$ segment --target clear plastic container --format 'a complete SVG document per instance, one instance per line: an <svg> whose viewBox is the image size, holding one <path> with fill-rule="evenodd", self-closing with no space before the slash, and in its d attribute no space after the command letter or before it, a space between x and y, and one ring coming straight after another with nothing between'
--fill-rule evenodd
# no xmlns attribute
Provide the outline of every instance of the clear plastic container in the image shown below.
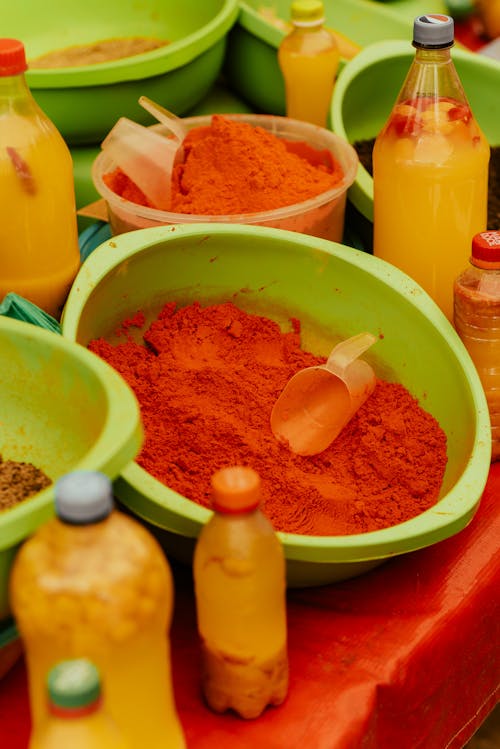
<svg viewBox="0 0 500 749"><path fill-rule="evenodd" d="M105 200L112 232L116 234L152 226L175 224L212 223L255 224L294 231L338 242L342 241L347 193L356 176L359 160L355 149L344 139L325 129L292 119L270 115L231 114L223 116L264 128L280 138L285 138L291 141L302 141L319 150L328 149L344 170L344 179L338 186L302 203L264 212L226 215L198 215L168 212L138 205L123 199L108 188L101 177L117 168L117 164L103 150L95 159L92 169L92 176L95 188ZM182 119L183 125L188 129L210 125L211 115ZM153 129L169 134L160 124Z"/></svg>
<svg viewBox="0 0 500 749"><path fill-rule="evenodd" d="M235 466L223 469L214 474L212 484L214 514L202 530L195 549L194 573L198 628L201 640L202 662L202 689L208 705L217 713L232 709L246 719L258 717L268 705L280 705L286 697L288 686L285 561L282 546L270 523L260 510L260 477L250 468Z"/></svg>
<svg viewBox="0 0 500 749"><path fill-rule="evenodd" d="M374 216L374 254L403 270L427 291L451 322L453 318L453 282L466 263L470 253L470 237L486 229L488 196L488 167L490 148L472 113L451 57L454 26L451 17L440 15L419 16L414 23L414 43L416 54L390 116L376 140L373 153Z"/></svg>
<svg viewBox="0 0 500 749"><path fill-rule="evenodd" d="M24 46L19 40L0 39L0 190L0 300L9 292L15 292L36 304L54 317L59 318L68 292L80 264L72 159L68 148L58 130L37 104L27 85L24 73L27 68Z"/></svg>
<svg viewBox="0 0 500 749"><path fill-rule="evenodd" d="M175 707L172 687L168 636L173 604L173 586L168 563L156 541L139 522L113 509L111 482L102 473L79 471L65 475L55 486L57 517L44 524L21 548L14 562L10 582L12 608L26 649L32 717L35 730L47 716L45 685L46 675L53 665L62 660L82 657L91 659L99 669L106 687L107 709L134 749L181 749L186 745Z"/></svg>
<svg viewBox="0 0 500 749"><path fill-rule="evenodd" d="M469 265L457 278L454 285L454 325L476 367L484 389L490 414L492 437L492 461L500 460L500 231L489 231L477 234L472 240L472 252Z"/></svg>
<svg viewBox="0 0 500 749"><path fill-rule="evenodd" d="M335 37L324 25L324 6L322 0L294 0L291 5L291 21L294 29L281 41L278 51L278 60L285 84L286 112L289 117L299 120L303 120L323 127L327 126L329 108L340 60L340 52L338 43Z"/></svg>
<svg viewBox="0 0 500 749"><path fill-rule="evenodd" d="M88 659L75 659L61 662L52 668L48 675L46 688L49 708L48 718L31 735L29 749L104 749L130 749L130 745L125 740L115 724L104 709L99 671Z"/></svg>

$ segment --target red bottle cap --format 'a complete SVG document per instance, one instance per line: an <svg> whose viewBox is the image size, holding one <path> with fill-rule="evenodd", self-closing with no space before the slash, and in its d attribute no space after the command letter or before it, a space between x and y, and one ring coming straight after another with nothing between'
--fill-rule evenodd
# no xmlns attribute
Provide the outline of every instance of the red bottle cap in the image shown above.
<svg viewBox="0 0 500 749"><path fill-rule="evenodd" d="M8 38L0 38L0 76L4 77L19 74L23 72L28 68L26 60L24 44L19 40Z"/></svg>
<svg viewBox="0 0 500 749"><path fill-rule="evenodd" d="M240 466L232 466L218 471L213 475L211 483L212 487L213 508L217 511L228 514L236 514L248 512L257 508L260 503L261 496L259 475L252 468Z"/></svg>
<svg viewBox="0 0 500 749"><path fill-rule="evenodd" d="M473 238L472 243L472 259L488 263L500 263L500 231L487 231L476 234Z"/></svg>

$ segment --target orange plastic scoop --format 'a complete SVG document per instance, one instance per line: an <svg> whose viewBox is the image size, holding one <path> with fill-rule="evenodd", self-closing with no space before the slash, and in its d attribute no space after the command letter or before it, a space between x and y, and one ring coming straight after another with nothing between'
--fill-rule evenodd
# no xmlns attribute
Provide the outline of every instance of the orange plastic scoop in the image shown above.
<svg viewBox="0 0 500 749"><path fill-rule="evenodd" d="M291 451L300 455L313 455L324 451L338 435L373 391L376 383L375 373L370 365L358 357L378 340L373 334L365 332L348 339L335 346L325 364L306 368L297 373L290 379L273 407L271 415L271 428L275 437L280 441L288 444Z"/></svg>

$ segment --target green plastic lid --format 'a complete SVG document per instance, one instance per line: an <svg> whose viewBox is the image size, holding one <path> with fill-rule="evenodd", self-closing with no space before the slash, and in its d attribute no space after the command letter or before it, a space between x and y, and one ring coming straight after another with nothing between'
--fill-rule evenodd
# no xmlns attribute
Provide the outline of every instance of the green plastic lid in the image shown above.
<svg viewBox="0 0 500 749"><path fill-rule="evenodd" d="M291 5L291 20L295 25L304 26L312 26L320 24L324 22L324 6L322 0L294 0Z"/></svg>
<svg viewBox="0 0 500 749"><path fill-rule="evenodd" d="M86 659L75 659L62 661L52 668L49 673L47 682L50 701L54 706L67 709L82 708L90 705L98 700L101 690L99 671L93 663Z"/></svg>

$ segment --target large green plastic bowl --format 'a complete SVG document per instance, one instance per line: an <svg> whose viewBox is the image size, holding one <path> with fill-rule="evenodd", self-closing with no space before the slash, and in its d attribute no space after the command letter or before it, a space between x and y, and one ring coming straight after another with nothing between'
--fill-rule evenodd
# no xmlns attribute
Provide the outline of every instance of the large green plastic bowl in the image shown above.
<svg viewBox="0 0 500 749"><path fill-rule="evenodd" d="M277 50L285 34L283 30L258 11L271 7L280 22L290 22L290 0L275 0L271 3L260 0L240 0L240 14L229 35L224 68L228 82L235 91L251 104L254 110L279 115L285 115L285 95L283 78L277 61ZM384 3L367 0L335 0L324 3L326 23L362 47L386 39L410 39L413 19L416 15L429 12L428 2L424 0L394 0ZM445 0L433 0L432 13L447 12ZM347 61L341 60L340 70Z"/></svg>
<svg viewBox="0 0 500 749"><path fill-rule="evenodd" d="M368 358L379 376L401 382L438 419L448 438L448 463L440 498L433 508L402 524L374 532L348 536L318 537L280 533L287 561L289 586L305 586L330 582L356 575L373 567L389 557L426 546L456 533L470 521L478 505L489 471L491 434L485 397L474 366L452 326L425 292L403 273L376 257L339 244L274 228L221 224L201 224L150 228L120 235L100 245L87 259L70 292L63 315L62 330L66 339L86 345L94 337L111 335L121 321L141 308L147 316L157 313L166 300L182 303L233 301L236 305L286 324L291 316L302 320L304 347L317 353L328 354L333 342L367 329L381 336ZM211 511L177 494L133 462L125 467L115 485L116 496L134 513L157 528L168 554L188 562L197 536Z"/></svg>
<svg viewBox="0 0 500 749"><path fill-rule="evenodd" d="M60 335L28 323L0 316L0 455L6 460L29 462L42 469L53 482L72 470L100 470L113 479L136 455L142 442L142 429L138 404L130 388L111 367L83 347L68 341ZM10 509L0 512L0 622L9 614L8 581L11 564L20 543L53 515L53 485Z"/></svg>
<svg viewBox="0 0 500 749"><path fill-rule="evenodd" d="M205 96L219 75L225 55L227 34L238 16L238 0L182 0L181 4L169 0L51 0L49 6L36 0L18 0L4 5L0 13L1 35L18 38L24 42L28 60L51 51L112 38L146 36L169 40L169 45L143 54L95 65L54 69L33 69L27 71L27 81L38 103L55 124L70 145L101 142L121 115L149 125L153 120L138 103L140 95L147 95L181 116Z"/></svg>
<svg viewBox="0 0 500 749"><path fill-rule="evenodd" d="M409 42L387 41L366 46L341 72L334 89L331 110L332 130L352 144L358 140L375 138L389 115L414 57L415 51ZM500 62L479 54L469 52L455 47L451 54L471 107L491 146L500 146ZM355 180L348 192L348 199L366 220L373 222L373 179L361 163Z"/></svg>

